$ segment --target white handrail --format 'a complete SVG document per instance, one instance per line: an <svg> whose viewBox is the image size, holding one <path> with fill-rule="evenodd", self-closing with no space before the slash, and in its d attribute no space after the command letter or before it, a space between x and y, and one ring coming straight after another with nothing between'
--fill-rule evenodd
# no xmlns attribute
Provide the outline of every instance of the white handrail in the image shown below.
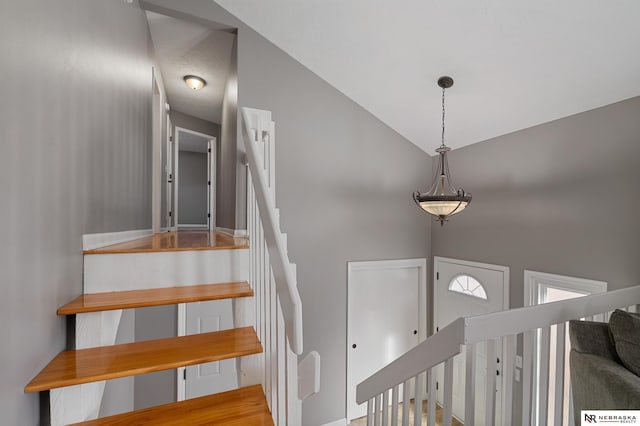
<svg viewBox="0 0 640 426"><path fill-rule="evenodd" d="M474 343L511 334L515 334L534 329L546 327L575 319L596 315L640 302L640 285L619 290L591 295L562 301L548 303L469 317L465 318L464 344Z"/></svg>
<svg viewBox="0 0 640 426"><path fill-rule="evenodd" d="M356 390L356 400L359 404L367 401L456 355L461 352L460 345L471 344L565 322L574 319L581 318L608 312L620 307L633 305L640 302L640 285L629 288L562 301L462 318L456 320L383 368L359 384Z"/></svg>
<svg viewBox="0 0 640 426"><path fill-rule="evenodd" d="M278 295L283 313L286 333L292 351L298 355L303 353L302 304L297 288L297 282L288 258L286 246L283 235L280 230L273 198L269 194L268 181L265 170L259 160L260 154L256 148L259 141L257 111L242 107L243 133L248 162L251 172L250 174L254 188L263 228ZM253 112L256 118L252 121L250 116Z"/></svg>

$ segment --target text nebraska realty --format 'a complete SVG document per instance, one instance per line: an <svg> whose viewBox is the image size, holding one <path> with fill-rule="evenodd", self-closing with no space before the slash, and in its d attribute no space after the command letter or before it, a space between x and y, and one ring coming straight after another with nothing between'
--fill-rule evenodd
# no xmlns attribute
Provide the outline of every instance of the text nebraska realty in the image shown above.
<svg viewBox="0 0 640 426"><path fill-rule="evenodd" d="M637 420L635 415L605 415L585 414L585 420L590 423L595 423L599 422L608 423L636 424Z"/></svg>

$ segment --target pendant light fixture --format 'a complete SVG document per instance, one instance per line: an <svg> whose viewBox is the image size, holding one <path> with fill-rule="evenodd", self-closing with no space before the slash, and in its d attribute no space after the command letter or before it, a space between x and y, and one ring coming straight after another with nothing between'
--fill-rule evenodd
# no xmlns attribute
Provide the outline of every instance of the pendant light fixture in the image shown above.
<svg viewBox="0 0 640 426"><path fill-rule="evenodd" d="M456 189L453 185L450 175L447 158L447 154L451 149L445 145L444 139L445 131L445 90L453 86L454 80L451 77L445 76L439 78L437 83L442 89L442 142L440 147L436 151L439 155L437 167L433 185L426 193L414 192L413 197L414 201L425 211L435 216L442 226L449 216L453 215L460 212L466 208L471 201L472 197L470 193L466 193L463 189Z"/></svg>

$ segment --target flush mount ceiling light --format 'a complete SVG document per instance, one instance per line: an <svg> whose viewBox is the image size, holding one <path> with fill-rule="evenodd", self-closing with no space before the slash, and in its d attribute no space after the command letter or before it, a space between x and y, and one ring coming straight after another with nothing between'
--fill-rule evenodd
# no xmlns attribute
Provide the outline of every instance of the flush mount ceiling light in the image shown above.
<svg viewBox="0 0 640 426"><path fill-rule="evenodd" d="M425 211L435 216L442 226L448 217L464 210L471 201L472 197L470 193L465 193L464 189L457 189L453 186L450 175L447 158L447 154L451 149L445 145L444 139L445 129L445 89L452 87L454 82L451 77L443 76L438 79L438 86L442 88L442 142L440 147L436 151L439 155L437 168L432 187L426 193L414 192L413 197L414 201Z"/></svg>
<svg viewBox="0 0 640 426"><path fill-rule="evenodd" d="M192 75L187 75L183 77L183 79L188 87L195 91L202 89L206 84L206 81L200 77Z"/></svg>

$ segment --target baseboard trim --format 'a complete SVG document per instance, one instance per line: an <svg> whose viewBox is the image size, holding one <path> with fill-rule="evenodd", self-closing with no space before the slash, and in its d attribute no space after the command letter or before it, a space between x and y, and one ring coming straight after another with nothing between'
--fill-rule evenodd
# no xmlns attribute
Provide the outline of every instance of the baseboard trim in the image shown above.
<svg viewBox="0 0 640 426"><path fill-rule="evenodd" d="M200 229L204 230L208 229L208 224L178 224L177 228L179 229L177 230L184 229Z"/></svg>
<svg viewBox="0 0 640 426"><path fill-rule="evenodd" d="M83 234L83 251L91 250L140 238L153 235L153 231L150 229L146 229L142 230L136 230L116 232L107 233L87 234Z"/></svg>
<svg viewBox="0 0 640 426"><path fill-rule="evenodd" d="M341 419L340 419L333 422L323 424L322 426L346 426L347 424L347 419L345 418Z"/></svg>
<svg viewBox="0 0 640 426"><path fill-rule="evenodd" d="M243 230L243 229L236 230L228 228L220 227L216 227L214 231L222 233L229 235L233 237L245 237L248 235L247 230Z"/></svg>

